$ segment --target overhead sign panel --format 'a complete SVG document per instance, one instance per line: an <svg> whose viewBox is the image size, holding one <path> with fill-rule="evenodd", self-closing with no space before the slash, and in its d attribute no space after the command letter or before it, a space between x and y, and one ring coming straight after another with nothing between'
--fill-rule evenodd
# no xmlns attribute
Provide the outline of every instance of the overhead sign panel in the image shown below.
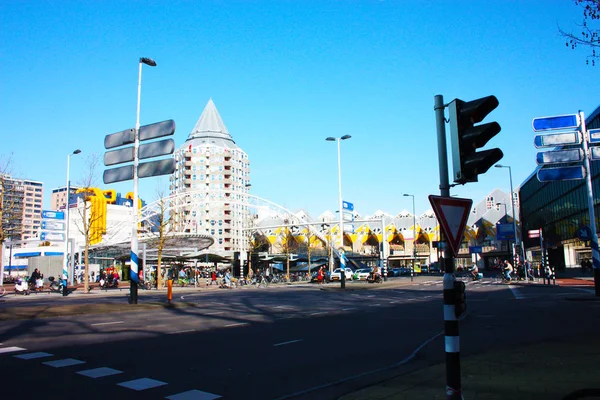
<svg viewBox="0 0 600 400"><path fill-rule="evenodd" d="M577 166L570 166L554 168L548 168L546 167L538 170L537 175L539 182L546 182L564 180L576 180L585 178L585 170L583 166L579 165Z"/></svg>
<svg viewBox="0 0 600 400"><path fill-rule="evenodd" d="M541 131L554 130L567 129L578 128L580 124L579 118L579 114L570 114L566 115L547 117L541 117L533 119L532 125L534 131Z"/></svg>
<svg viewBox="0 0 600 400"><path fill-rule="evenodd" d="M452 197L446 197L430 195L428 197L437 218L451 248L455 255L457 255L472 204L472 200L468 199Z"/></svg>
<svg viewBox="0 0 600 400"><path fill-rule="evenodd" d="M175 162L173 158L166 159L148 162L140 164L138 168L138 174L139 178L171 174L175 171Z"/></svg>
<svg viewBox="0 0 600 400"><path fill-rule="evenodd" d="M553 147L565 145L577 145L582 143L580 132L578 131L564 133L554 134L536 135L534 139L534 144L536 148Z"/></svg>
<svg viewBox="0 0 600 400"><path fill-rule="evenodd" d="M580 148L573 149L543 152L538 152L536 159L538 165L543 165L561 163L568 163L579 162L583 161L584 157L584 151Z"/></svg>
<svg viewBox="0 0 600 400"><path fill-rule="evenodd" d="M140 127L139 132L139 140L142 141L148 140L160 137L172 135L175 131L176 126L174 120L167 120L143 126Z"/></svg>
<svg viewBox="0 0 600 400"><path fill-rule="evenodd" d="M104 145L106 150L107 149L123 146L129 144L133 144L135 137L135 128L131 128L123 131L112 134L105 136Z"/></svg>

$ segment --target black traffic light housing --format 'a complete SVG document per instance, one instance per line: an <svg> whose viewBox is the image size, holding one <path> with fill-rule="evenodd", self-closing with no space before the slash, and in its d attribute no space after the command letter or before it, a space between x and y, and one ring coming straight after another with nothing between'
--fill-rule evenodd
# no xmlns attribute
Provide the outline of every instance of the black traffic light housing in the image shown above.
<svg viewBox="0 0 600 400"><path fill-rule="evenodd" d="M465 283L461 281L454 281L455 301L455 315L458 319L466 310L466 292L465 294L466 287Z"/></svg>
<svg viewBox="0 0 600 400"><path fill-rule="evenodd" d="M478 182L478 174L483 174L503 157L502 151L497 148L477 152L476 150L482 147L501 130L500 126L496 121L479 125L474 125L480 122L499 105L496 96L488 96L468 102L456 99L449 104L449 108L453 166L453 177L455 183L462 184L469 182Z"/></svg>

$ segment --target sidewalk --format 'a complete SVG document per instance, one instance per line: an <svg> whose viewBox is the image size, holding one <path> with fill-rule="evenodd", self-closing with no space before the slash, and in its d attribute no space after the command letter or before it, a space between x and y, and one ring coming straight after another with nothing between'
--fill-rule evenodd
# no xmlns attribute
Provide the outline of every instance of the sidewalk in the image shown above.
<svg viewBox="0 0 600 400"><path fill-rule="evenodd" d="M595 396L586 396L585 399L600 399L600 378L597 365L600 354L600 343L590 334L587 338L578 337L568 338L559 342L546 342L513 349L509 352L494 352L461 358L461 370L463 398L468 400L505 399L538 399L542 400L564 399L578 390L596 388ZM433 366L406 374L382 383L342 397L340 400L419 400L446 399L445 388L445 364L438 364ZM568 397L573 400L584 397Z"/></svg>

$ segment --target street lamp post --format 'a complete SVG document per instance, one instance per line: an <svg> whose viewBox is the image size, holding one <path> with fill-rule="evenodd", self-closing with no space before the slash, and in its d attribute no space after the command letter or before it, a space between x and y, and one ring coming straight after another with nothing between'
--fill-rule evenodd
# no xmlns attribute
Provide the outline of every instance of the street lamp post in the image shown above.
<svg viewBox="0 0 600 400"><path fill-rule="evenodd" d="M416 232L416 225L415 204L415 196L411 194L403 194L403 196L412 197L413 209L413 257L411 269L411 281L413 281L414 277L414 269L417 252L416 249L416 239L417 241Z"/></svg>
<svg viewBox="0 0 600 400"><path fill-rule="evenodd" d="M340 253L340 260L341 280L340 278L342 288L345 288L345 268L342 259L343 256L341 252L343 248L344 243L343 242L344 231L343 220L343 208L342 191L341 168L340 145L341 140L346 140L352 137L349 135L345 135L339 138L329 137L326 138L327 141L337 141L337 151L338 173L338 196L339 194L338 203L339 217L340 239L339 245Z"/></svg>
<svg viewBox="0 0 600 400"><path fill-rule="evenodd" d="M130 304L137 304L138 290L138 255L139 249L137 233L138 227L138 216L139 210L138 201L138 171L139 159L138 155L139 149L140 110L141 91L142 71L142 63L153 67L157 65L153 59L141 57L139 61L137 104L136 120L134 142L134 161L133 168L134 172L133 181L134 188L133 193L133 207L132 230L131 244L130 263Z"/></svg>
<svg viewBox="0 0 600 400"><path fill-rule="evenodd" d="M68 278L70 284L73 285L74 283L74 266L71 267L73 273L69 274L69 249L68 245L69 239L70 213L69 201L70 197L70 158L72 155L81 153L81 149L77 149L67 156L67 162L66 189L65 227L65 242L63 256L63 275Z"/></svg>
<svg viewBox="0 0 600 400"><path fill-rule="evenodd" d="M512 210L513 226L514 241L513 250L513 263L515 263L515 269L518 265L518 259L517 261L518 256L516 252L517 240L517 230L516 226L515 207L514 194L513 189L512 172L511 167L499 164L496 164L495 167L498 168L507 168L509 172L510 188L511 206Z"/></svg>
<svg viewBox="0 0 600 400"><path fill-rule="evenodd" d="M496 203L497 206L501 206L500 205L504 206L504 210L505 212L504 214L506 219L507 217L507 207L506 203ZM507 239L507 252L509 249L508 250L509 245L509 241Z"/></svg>

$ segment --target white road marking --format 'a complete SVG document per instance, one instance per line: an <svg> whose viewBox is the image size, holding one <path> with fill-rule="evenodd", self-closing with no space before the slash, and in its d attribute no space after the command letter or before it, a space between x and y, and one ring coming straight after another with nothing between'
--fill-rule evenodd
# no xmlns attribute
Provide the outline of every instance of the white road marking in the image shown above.
<svg viewBox="0 0 600 400"><path fill-rule="evenodd" d="M90 324L92 326L110 325L115 324L121 324L125 322L126 321L115 321L113 322L106 322Z"/></svg>
<svg viewBox="0 0 600 400"><path fill-rule="evenodd" d="M317 312L309 314L311 316L319 315L323 314L327 314L327 311L322 311L324 312Z"/></svg>
<svg viewBox="0 0 600 400"><path fill-rule="evenodd" d="M183 330L171 332L168 332L168 334L177 334L184 333L193 332L196 330L192 329L188 329L190 330Z"/></svg>
<svg viewBox="0 0 600 400"><path fill-rule="evenodd" d="M273 347L275 347L290 344L300 342L304 340L302 339L296 339L298 340L294 340L278 343L273 345Z"/></svg>
<svg viewBox="0 0 600 400"><path fill-rule="evenodd" d="M524 298L524 297L516 287L511 285L508 285L508 286L515 298L515 299L520 300Z"/></svg>
<svg viewBox="0 0 600 400"><path fill-rule="evenodd" d="M106 367L102 367L98 368L86 370L76 372L78 374L89 377L94 379L102 377L114 375L123 373L123 371L118 370Z"/></svg>
<svg viewBox="0 0 600 400"><path fill-rule="evenodd" d="M233 323L235 324L230 324L224 326L226 327L230 327L237 326L248 325L248 323Z"/></svg>
<svg viewBox="0 0 600 400"><path fill-rule="evenodd" d="M27 349L19 347L13 346L12 347L0 348L0 354L14 352L26 350Z"/></svg>
<svg viewBox="0 0 600 400"><path fill-rule="evenodd" d="M188 391L172 395L166 397L166 399L173 400L212 400L217 399L223 397L218 395L210 393L197 390Z"/></svg>
<svg viewBox="0 0 600 400"><path fill-rule="evenodd" d="M206 313L203 315L217 315L222 314L225 312L223 311L217 311L219 312L214 312Z"/></svg>
<svg viewBox="0 0 600 400"><path fill-rule="evenodd" d="M39 358L54 356L52 354L44 352L35 352L33 353L29 353L13 356L16 358L27 360Z"/></svg>
<svg viewBox="0 0 600 400"><path fill-rule="evenodd" d="M160 386L166 385L168 383L148 378L141 378L139 379L118 383L118 385L134 390L139 391L148 389Z"/></svg>
<svg viewBox="0 0 600 400"><path fill-rule="evenodd" d="M346 308L342 309L342 311L348 311L356 309L354 308Z"/></svg>
<svg viewBox="0 0 600 400"><path fill-rule="evenodd" d="M43 362L43 364L56 368L60 368L75 365L82 364L86 362L84 361L78 360L76 359L68 358L66 359L57 360L53 361Z"/></svg>

